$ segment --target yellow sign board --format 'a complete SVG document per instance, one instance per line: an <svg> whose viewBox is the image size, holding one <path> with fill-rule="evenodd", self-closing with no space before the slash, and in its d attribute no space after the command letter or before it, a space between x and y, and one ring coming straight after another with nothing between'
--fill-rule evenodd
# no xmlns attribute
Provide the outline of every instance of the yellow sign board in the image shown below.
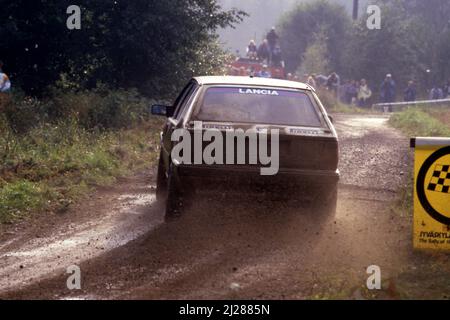
<svg viewBox="0 0 450 320"><path fill-rule="evenodd" d="M450 138L415 138L410 142L415 149L415 162L414 169L415 173L414 186L414 247L420 249L439 249L450 250Z"/></svg>

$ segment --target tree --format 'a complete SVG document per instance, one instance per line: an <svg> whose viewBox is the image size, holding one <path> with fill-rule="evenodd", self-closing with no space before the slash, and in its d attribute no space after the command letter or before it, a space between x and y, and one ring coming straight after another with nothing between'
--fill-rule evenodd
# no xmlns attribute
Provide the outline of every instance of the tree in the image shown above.
<svg viewBox="0 0 450 320"><path fill-rule="evenodd" d="M295 70L302 64L306 50L316 39L318 31L323 32L326 36L326 43L329 53L329 66L334 70L340 72L344 70L343 57L343 52L348 40L348 29L350 31L351 21L343 6L332 4L326 0L319 0L298 5L294 10L284 16L280 24L281 28L281 44L287 68L291 71Z"/></svg>
<svg viewBox="0 0 450 320"><path fill-rule="evenodd" d="M436 12L440 10L438 5L433 10L432 3L443 2L439 0L424 1L406 0L400 0L392 1L380 0L375 3L380 6L382 14L382 25L380 30L369 30L366 26L367 15L363 16L359 22L355 24L352 31L351 40L347 46L345 64L348 68L347 73L356 78L367 78L372 85L377 87L388 73L392 73L400 89L404 87L410 79L415 79L421 88L427 88L434 81L442 81L448 70L446 59L450 53L444 37L449 35L447 25L447 19ZM428 69L432 70L431 79L429 79ZM429 27L431 23L436 27ZM439 20L432 22L435 18Z"/></svg>
<svg viewBox="0 0 450 320"><path fill-rule="evenodd" d="M450 39L450 6L447 0L429 0L425 1L415 0L402 0L399 4L409 13L415 17L416 23L420 32L417 34L422 35L420 39L426 50L419 50L421 63L431 70L431 74L433 78L433 82L439 83L446 80L450 73L450 65L448 61L450 54L450 48L448 44L448 39Z"/></svg>
<svg viewBox="0 0 450 320"><path fill-rule="evenodd" d="M3 24L0 30L0 47L3 48L1 58L16 84L20 83L29 94L38 94L61 77L68 86L75 84L82 88L95 87L98 81L113 87L137 88L147 95L170 93L189 77L196 73L206 71L199 64L206 49L215 66L221 57L215 45L217 28L232 25L242 20L243 13L236 10L223 11L215 0L114 0L78 1L82 14L82 30L69 30L66 26L66 8L73 3L66 0L36 0L32 1L20 0L10 2L1 0L0 18Z"/></svg>
<svg viewBox="0 0 450 320"><path fill-rule="evenodd" d="M309 45L303 57L301 66L296 73L300 75L317 73L316 74L330 74L329 59L329 54L327 44L327 37L325 33L325 30L321 30L315 35L314 40L311 45Z"/></svg>

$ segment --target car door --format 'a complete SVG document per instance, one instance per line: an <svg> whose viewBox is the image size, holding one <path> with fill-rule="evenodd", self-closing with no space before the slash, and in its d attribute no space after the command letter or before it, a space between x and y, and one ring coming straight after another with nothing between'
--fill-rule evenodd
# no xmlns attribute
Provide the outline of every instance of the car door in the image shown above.
<svg viewBox="0 0 450 320"><path fill-rule="evenodd" d="M181 123L181 117L186 106L191 96L196 90L197 84L194 80L191 80L182 91L175 101L174 105L175 109L174 113L171 118L170 116L167 120L164 130L163 129L162 143L163 157L167 169L169 167L170 155L172 150L173 144L171 140L172 133Z"/></svg>

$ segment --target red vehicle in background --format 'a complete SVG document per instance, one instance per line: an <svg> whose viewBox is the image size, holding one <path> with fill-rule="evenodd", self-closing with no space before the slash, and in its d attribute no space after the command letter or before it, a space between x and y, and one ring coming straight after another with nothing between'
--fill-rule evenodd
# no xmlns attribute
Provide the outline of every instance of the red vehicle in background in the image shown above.
<svg viewBox="0 0 450 320"><path fill-rule="evenodd" d="M241 58L236 59L229 67L228 75L239 76L239 75L244 76L254 75L255 77L262 70L265 64L258 60L247 58ZM286 79L286 74L283 61L280 66L273 66L267 65L267 70L271 73L271 78L280 79Z"/></svg>

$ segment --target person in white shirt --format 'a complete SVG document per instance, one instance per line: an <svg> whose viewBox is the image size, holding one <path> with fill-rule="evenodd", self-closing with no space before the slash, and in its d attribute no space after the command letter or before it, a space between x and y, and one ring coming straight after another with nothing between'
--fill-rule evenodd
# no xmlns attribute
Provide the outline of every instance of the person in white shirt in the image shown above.
<svg viewBox="0 0 450 320"><path fill-rule="evenodd" d="M11 83L8 76L3 72L3 62L0 61L0 92L5 93L9 92L11 88Z"/></svg>

